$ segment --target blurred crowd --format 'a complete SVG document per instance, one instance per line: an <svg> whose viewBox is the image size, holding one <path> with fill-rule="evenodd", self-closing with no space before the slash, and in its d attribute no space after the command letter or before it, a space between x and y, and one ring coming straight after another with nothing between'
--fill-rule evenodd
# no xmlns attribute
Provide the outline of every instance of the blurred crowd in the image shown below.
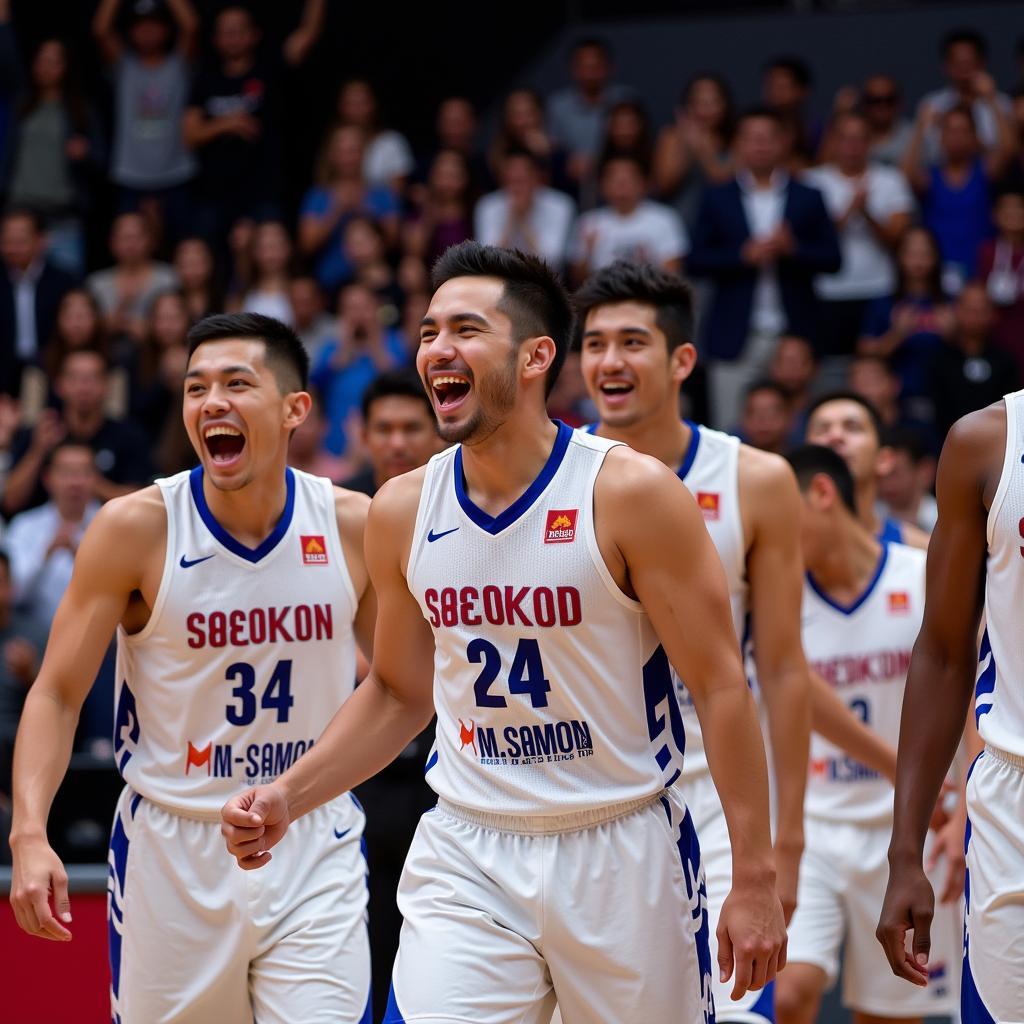
<svg viewBox="0 0 1024 1024"><path fill-rule="evenodd" d="M293 441L293 464L371 492L389 477L421 463L437 448L430 408L410 367L429 293L429 267L445 247L471 237L540 254L574 286L618 257L656 262L693 278L699 299L701 370L686 384L683 413L736 433L757 447L780 452L803 433L803 411L820 391L847 386L878 408L890 453L878 492L895 514L930 529L934 459L947 430L958 417L1017 388L1024 369L1024 79L997 84L986 68L986 41L970 29L948 34L937 49L935 90L920 98L903 96L898 79L865 63L863 80L838 91L825 118L812 117L814 83L808 65L797 56L766 56L761 106L735 109L726 69L698 72L682 85L671 123L653 123L641 94L617 77L610 47L601 39L579 39L567 55L565 84L546 97L520 87L506 94L492 123L463 95L441 101L428 145L411 146L398 111L386 119L371 80L342 79L298 210L284 197L282 149L289 117L283 85L315 47L324 23L324 0L303 0L291 35L273 40L244 6L226 6L204 21L189 0L100 0L91 29L109 73L110 104L81 89L73 47L55 36L29 50L18 40L7 0L0 0L0 722L0 810L9 785L10 742L83 532L102 501L194 464L179 414L189 325L210 312L245 310L271 315L293 326L311 354L314 413ZM574 355L551 398L551 414L578 426L593 415ZM109 665L80 738L85 749L109 750ZM86 241L100 230L108 237L105 257L92 260ZM113 197L114 216L94 200L101 191Z"/></svg>

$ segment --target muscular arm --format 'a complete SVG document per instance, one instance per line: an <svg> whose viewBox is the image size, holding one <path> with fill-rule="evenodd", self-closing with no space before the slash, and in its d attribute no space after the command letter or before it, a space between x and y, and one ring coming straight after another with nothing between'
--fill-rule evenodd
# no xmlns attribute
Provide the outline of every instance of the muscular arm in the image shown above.
<svg viewBox="0 0 1024 1024"><path fill-rule="evenodd" d="M985 481L997 478L1005 443L1005 410L1001 403L965 417L950 431L940 459L937 480L938 520L928 553L924 621L913 652L903 705L894 806L894 828L889 850L890 880L877 933L896 975L924 985L934 896L921 868L921 857L931 811L962 734L972 692L977 656L977 632L982 605L986 542ZM905 935L913 931L913 958L904 952Z"/></svg>
<svg viewBox="0 0 1024 1024"><path fill-rule="evenodd" d="M896 767L896 751L875 732L863 723L838 696L830 685L811 669L810 674L811 713L813 730L862 764L877 771L891 781L895 779Z"/></svg>
<svg viewBox="0 0 1024 1024"><path fill-rule="evenodd" d="M55 616L42 666L25 702L16 740L13 779L14 806L10 842L14 859L11 901L20 925L28 932L50 938L70 938L69 933L54 920L47 903L47 890L52 887L56 904L67 904L66 884L61 867L47 844L46 826L50 805L67 769L81 706L91 686L115 628L124 615L132 593L142 587L143 568L152 562L154 549L162 564L162 540L167 526L160 496L146 493L102 508L85 534L77 554L73 577Z"/></svg>
<svg viewBox="0 0 1024 1024"><path fill-rule="evenodd" d="M357 642L362 653L368 660L372 659L377 607L376 596L369 579L364 551L365 545L365 531L370 502L367 495L335 487L335 507L339 536L357 601L357 610L353 626Z"/></svg>
<svg viewBox="0 0 1024 1024"><path fill-rule="evenodd" d="M807 773L811 711L808 671L802 648L800 620L803 585L803 568L799 538L800 497L793 474L781 458L743 448L740 457L740 501L744 508L752 510L753 535L747 558L754 657L759 685L764 693L773 758L777 812L775 848L779 890L787 917L795 910L797 878L803 846L803 804Z"/></svg>

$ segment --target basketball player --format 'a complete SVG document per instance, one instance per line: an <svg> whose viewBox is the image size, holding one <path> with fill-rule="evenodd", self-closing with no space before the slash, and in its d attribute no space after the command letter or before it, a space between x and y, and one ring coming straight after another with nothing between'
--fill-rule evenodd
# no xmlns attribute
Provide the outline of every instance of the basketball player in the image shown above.
<svg viewBox="0 0 1024 1024"><path fill-rule="evenodd" d="M879 474L884 472L892 453L882 446L882 425L876 410L864 397L852 391L836 391L819 397L808 407L805 434L806 443L830 447L846 460L855 481L857 511L861 522L881 541L893 541L924 549L928 547L928 535L917 526L888 517L880 517L877 511Z"/></svg>
<svg viewBox="0 0 1024 1024"><path fill-rule="evenodd" d="M679 277L652 266L620 261L593 275L576 294L582 337L581 370L600 417L596 434L630 444L633 449L657 458L674 471L695 495L726 572L736 633L742 639L751 631L758 683L764 694L774 763L777 816L775 852L780 894L788 917L796 904L798 871L803 843L803 804L810 718L807 669L800 643L801 566L798 529L799 497L793 474L783 459L743 445L734 437L679 419L679 388L696 366L691 288ZM686 733L683 791L699 837L707 881L710 918L714 926L731 881L729 832L702 750L700 727L686 687L677 679ZM717 1019L749 1021L773 1018L771 991L749 993L735 1005L727 1000L728 987L715 985ZM813 703L823 706L819 724L845 745L858 726L844 706L829 719L835 697L821 681Z"/></svg>
<svg viewBox="0 0 1024 1024"><path fill-rule="evenodd" d="M967 905L960 1013L965 1024L1024 1020L1024 696L1020 684L1022 649L1021 609L1024 602L1022 461L1024 457L1024 391L959 420L948 434L939 463L937 482L938 519L929 550L924 621L911 662L900 734L894 824L889 853L890 877L877 933L895 975L925 986L934 960L934 894L920 863L927 820L926 802L932 799L957 747L976 672L975 717L985 748L973 765L967 781ZM986 623L978 655L977 633L982 612ZM914 935L909 953L906 946L909 931Z"/></svg>
<svg viewBox="0 0 1024 1024"><path fill-rule="evenodd" d="M765 986L785 961L785 932L770 844L765 760L758 725L731 622L724 576L696 504L674 475L654 459L548 420L544 400L569 347L573 316L568 297L549 269L535 257L469 242L448 250L434 269L435 292L422 325L416 364L430 392L443 439L463 443L433 458L426 468L388 482L375 497L367 527L366 554L380 605L373 670L311 753L273 784L231 800L224 810L224 834L243 867L260 867L292 819L382 767L422 727L437 702L437 741L426 774L441 800L422 820L407 861L398 901L405 918L386 1023L425 1019L440 1024L548 1024L556 994L566 1024L594 1021L708 1021L713 1014L706 901L693 822L675 787L684 737L668 659L690 682L707 752L734 840L733 888L719 919L719 976L734 978L734 995Z"/></svg>
<svg viewBox="0 0 1024 1024"><path fill-rule="evenodd" d="M931 984L923 990L900 984L885 971L885 962L872 933L887 878L886 852L892 824L892 784L816 735L812 747L806 802L805 847L796 912L790 924L789 964L776 983L778 1024L814 1024L822 995L838 977L840 948L844 949L843 1001L859 1024L947 1015L954 1012L958 988L954 973L960 939L959 897L963 888L962 847L954 843L951 863L936 869L946 872L944 900L935 921ZM858 518L853 477L845 461L834 450L809 445L789 455L802 492L801 537L806 573L802 619L803 646L810 662L869 726L890 742L896 741L907 667L923 614L925 552L896 543L879 542Z"/></svg>
<svg viewBox="0 0 1024 1024"><path fill-rule="evenodd" d="M264 316L243 314L210 317L192 328L183 406L185 425L202 465L102 507L77 553L73 579L54 621L44 662L26 701L15 753L12 902L20 927L39 937L70 941L71 912L64 869L46 840L46 818L69 759L78 713L113 631L118 637L115 756L126 785L115 814L110 853L109 920L113 1015L121 1024L331 1021L368 1022L369 960L365 926L366 868L359 844L364 816L347 793L303 820L287 838L287 856L262 878L245 878L225 859L219 828L219 807L241 787L270 781L309 749L354 686L356 634L368 644L375 610L361 549L368 499L285 467L289 436L310 411L305 350L289 328Z"/></svg>

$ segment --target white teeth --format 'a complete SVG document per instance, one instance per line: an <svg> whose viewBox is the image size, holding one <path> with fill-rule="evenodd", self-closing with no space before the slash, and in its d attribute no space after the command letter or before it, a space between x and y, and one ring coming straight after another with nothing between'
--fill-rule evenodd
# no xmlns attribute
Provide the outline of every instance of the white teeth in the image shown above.
<svg viewBox="0 0 1024 1024"><path fill-rule="evenodd" d="M223 435L226 436L241 436L241 432L229 426L217 425L219 426L213 426L206 430L204 435L206 438Z"/></svg>
<svg viewBox="0 0 1024 1024"><path fill-rule="evenodd" d="M631 389L632 385L626 382L607 382L601 385L602 392L623 392Z"/></svg>
<svg viewBox="0 0 1024 1024"><path fill-rule="evenodd" d="M432 379L432 386L435 386L439 384L451 384L455 385L460 384L468 384L469 382L466 378L459 376L437 376Z"/></svg>

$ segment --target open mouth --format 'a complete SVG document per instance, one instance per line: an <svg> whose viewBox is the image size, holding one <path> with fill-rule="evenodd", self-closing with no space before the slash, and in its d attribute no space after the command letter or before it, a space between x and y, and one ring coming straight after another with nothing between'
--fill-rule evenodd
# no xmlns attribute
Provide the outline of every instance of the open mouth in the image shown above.
<svg viewBox="0 0 1024 1024"><path fill-rule="evenodd" d="M636 389L631 382L620 380L604 381L600 386L600 390L602 395L605 399L613 404L623 401Z"/></svg>
<svg viewBox="0 0 1024 1024"><path fill-rule="evenodd" d="M431 385L438 407L444 411L448 411L456 407L464 400L471 390L471 384L468 378L461 375L451 374L434 376L431 380Z"/></svg>
<svg viewBox="0 0 1024 1024"><path fill-rule="evenodd" d="M239 458L245 446L245 439L241 432L232 427L224 425L217 425L209 428L204 435L204 441L214 464L221 466L229 465Z"/></svg>

